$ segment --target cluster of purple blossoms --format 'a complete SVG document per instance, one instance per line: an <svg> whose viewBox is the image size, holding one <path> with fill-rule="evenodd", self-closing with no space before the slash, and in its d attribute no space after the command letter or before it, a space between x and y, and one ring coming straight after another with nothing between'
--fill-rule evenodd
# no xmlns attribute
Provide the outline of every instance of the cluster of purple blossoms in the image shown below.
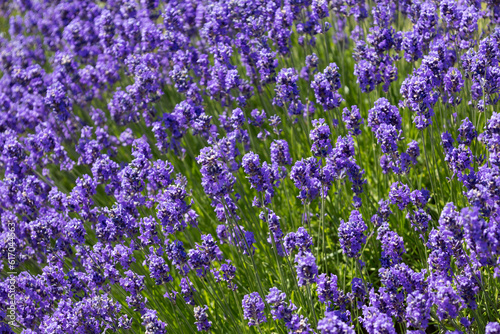
<svg viewBox="0 0 500 334"><path fill-rule="evenodd" d="M347 129L353 134L351 135L357 136L361 134L361 130L360 127L364 122L364 120L361 115L359 109L356 105L353 105L350 111L348 108L344 108L343 111L342 115L342 119L345 124Z"/></svg>
<svg viewBox="0 0 500 334"><path fill-rule="evenodd" d="M362 248L366 241L366 237L363 233L368 229L359 211L353 210L350 215L349 220L345 223L342 219L339 226L338 233L341 248L346 256L350 258L357 258L361 255L360 252Z"/></svg>
<svg viewBox="0 0 500 334"><path fill-rule="evenodd" d="M397 174L407 174L413 165L417 165L417 159L420 153L419 147L417 141L411 141L408 145L407 151L399 154L398 147L398 142L402 140L401 119L398 108L390 104L386 98L381 98L375 102L375 106L369 110L368 119L368 125L371 127L377 141L381 145L381 149L383 154L380 160L380 165L385 175L391 171Z"/></svg>
<svg viewBox="0 0 500 334"><path fill-rule="evenodd" d="M248 320L248 326L253 326L261 324L267 321L267 319L264 313L265 304L257 291L252 293L244 296L242 303L244 314L244 318Z"/></svg>
<svg viewBox="0 0 500 334"><path fill-rule="evenodd" d="M287 305L286 298L286 294L274 287L269 290L269 293L266 297L266 301L270 306L271 310L271 314L274 320L282 320L287 328L292 333L298 333L311 334L315 333L310 324L307 318L304 318L303 316L296 313L297 308L290 300Z"/></svg>
<svg viewBox="0 0 500 334"><path fill-rule="evenodd" d="M283 244L284 235L281 226L280 221L280 217L276 215L273 211L269 209L260 213L259 218L265 222L267 222L270 234L267 240L273 247L276 251L279 256L285 256L285 252Z"/></svg>
<svg viewBox="0 0 500 334"><path fill-rule="evenodd" d="M330 312L326 312L324 318L318 321L318 330L322 334L332 334L336 333L347 334L354 334L355 332L354 328L341 319L336 312L332 311Z"/></svg>
<svg viewBox="0 0 500 334"><path fill-rule="evenodd" d="M326 124L324 119L312 120L314 128L310 133L309 137L312 142L311 150L316 157L324 158L331 154L332 150L332 146L330 140L331 131L328 125Z"/></svg>
<svg viewBox="0 0 500 334"><path fill-rule="evenodd" d="M338 92L341 86L339 68L335 63L332 63L324 69L323 73L317 73L314 77L314 79L311 83L311 88L313 89L317 102L322 106L325 111L334 109L339 107L343 99L341 95Z"/></svg>
<svg viewBox="0 0 500 334"><path fill-rule="evenodd" d="M275 92L276 94L273 100L273 104L281 107L285 108L290 116L295 115L301 115L303 110L305 107L301 101L298 86L297 87L298 75L294 68L282 68L278 74L276 81Z"/></svg>
<svg viewBox="0 0 500 334"><path fill-rule="evenodd" d="M196 326L198 331L210 331L211 326L212 322L208 320L207 309L208 311L208 306L203 306L205 307L195 306L194 311L194 316L196 320L195 323Z"/></svg>

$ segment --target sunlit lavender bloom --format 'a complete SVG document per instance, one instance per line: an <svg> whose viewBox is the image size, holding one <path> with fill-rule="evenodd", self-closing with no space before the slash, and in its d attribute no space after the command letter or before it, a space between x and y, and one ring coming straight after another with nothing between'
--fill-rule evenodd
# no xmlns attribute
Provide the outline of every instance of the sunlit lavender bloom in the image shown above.
<svg viewBox="0 0 500 334"><path fill-rule="evenodd" d="M295 258L297 275L298 285L301 286L307 285L316 282L318 270L315 257L310 252L298 253Z"/></svg>
<svg viewBox="0 0 500 334"><path fill-rule="evenodd" d="M404 245L403 238L395 232L390 230L388 223L383 223L378 229L378 234L377 239L380 240L382 249L381 263L383 267L388 267L392 265L400 263L402 260L402 254L406 252Z"/></svg>
<svg viewBox="0 0 500 334"><path fill-rule="evenodd" d="M499 334L500 332L500 323L496 322L491 322L487 324L485 331L486 334Z"/></svg>
<svg viewBox="0 0 500 334"><path fill-rule="evenodd" d="M391 186L389 194L389 198L391 202L391 204L397 204L400 210L404 210L410 203L410 190L408 186L400 182L396 182L391 185Z"/></svg>
<svg viewBox="0 0 500 334"><path fill-rule="evenodd" d="M354 334L355 332L352 326L350 326L340 319L335 312L326 312L324 318L318 321L318 325L317 329L322 334Z"/></svg>
<svg viewBox="0 0 500 334"><path fill-rule="evenodd" d="M264 311L265 306L263 301L258 292L253 292L253 293L245 295L242 301L242 305L244 313L244 318L248 320L248 325L253 326L258 325L267 321Z"/></svg>
<svg viewBox="0 0 500 334"><path fill-rule="evenodd" d="M468 146L470 146L472 142L477 136L477 131L476 131L474 126L467 116L466 118L462 120L462 123L459 128L458 131L459 134L458 139L459 144L464 144Z"/></svg>
<svg viewBox="0 0 500 334"><path fill-rule="evenodd" d="M195 323L196 326L198 331L210 331L211 326L212 322L208 320L207 309L208 311L208 306L205 305L204 307L199 306L195 306L194 311L194 316L196 320Z"/></svg>
<svg viewBox="0 0 500 334"><path fill-rule="evenodd" d="M325 110L330 110L339 107L343 99L341 95L336 91L341 88L339 68L335 63L331 63L330 65L326 67L323 73L317 73L311 83L311 87L314 91L317 102L322 105Z"/></svg>
<svg viewBox="0 0 500 334"><path fill-rule="evenodd" d="M293 162L292 161L289 151L289 147L288 144L286 140L274 140L271 144L270 151L271 149L271 159L272 163L276 163L280 166L289 165Z"/></svg>
<svg viewBox="0 0 500 334"><path fill-rule="evenodd" d="M345 124L346 124L346 128L355 136L361 135L361 131L360 126L364 123L364 119L361 116L359 109L356 105L353 105L350 111L348 108L344 108L343 111L342 118Z"/></svg>
<svg viewBox="0 0 500 334"><path fill-rule="evenodd" d="M349 220L346 222L341 219L338 232L340 244L344 253L348 257L352 258L356 258L360 256L361 247L362 248L366 241L366 237L363 232L367 230L367 227L359 211L353 210L350 215Z"/></svg>
<svg viewBox="0 0 500 334"><path fill-rule="evenodd" d="M266 301L271 307L271 313L274 320L282 320L286 323L289 323L291 321L293 312L296 310L296 306L291 303L287 304L286 299L286 294L281 291L275 287L274 287L269 290L269 294L266 297Z"/></svg>
<svg viewBox="0 0 500 334"><path fill-rule="evenodd" d="M329 155L332 151L332 146L330 140L331 131L328 125L326 124L324 119L312 120L314 128L310 133L309 137L312 142L311 152L313 152L314 156L323 157L323 158Z"/></svg>
<svg viewBox="0 0 500 334"><path fill-rule="evenodd" d="M296 247L299 252L304 252L306 253L311 251L311 247L313 246L313 242L312 237L308 233L306 229L300 226L296 232L291 232L286 235L284 239L284 246L286 250L287 254L292 254L291 253Z"/></svg>
<svg viewBox="0 0 500 334"><path fill-rule="evenodd" d="M319 301L325 304L330 301L336 303L339 297L339 293L337 285L337 277L332 273L329 277L325 274L318 275L317 284L317 292Z"/></svg>
<svg viewBox="0 0 500 334"><path fill-rule="evenodd" d="M363 326L369 334L385 333L390 334L397 334L392 320L389 316L384 313L380 312L377 308L370 306L363 306L363 318L361 319Z"/></svg>

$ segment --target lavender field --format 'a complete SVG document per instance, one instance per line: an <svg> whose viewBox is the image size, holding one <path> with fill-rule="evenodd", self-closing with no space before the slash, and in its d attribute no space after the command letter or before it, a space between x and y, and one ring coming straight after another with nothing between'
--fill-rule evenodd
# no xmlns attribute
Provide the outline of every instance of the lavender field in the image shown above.
<svg viewBox="0 0 500 334"><path fill-rule="evenodd" d="M287 334L500 333L500 111L500 1L465 0L108 0L0 0L0 256L0 334L182 333Z"/></svg>

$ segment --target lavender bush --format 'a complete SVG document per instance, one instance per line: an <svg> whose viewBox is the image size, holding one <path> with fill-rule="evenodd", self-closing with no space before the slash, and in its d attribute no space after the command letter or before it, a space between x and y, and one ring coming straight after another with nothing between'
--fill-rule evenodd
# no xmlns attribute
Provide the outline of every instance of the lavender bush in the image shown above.
<svg viewBox="0 0 500 334"><path fill-rule="evenodd" d="M495 110L500 100L500 5L498 1L434 0L235 0L126 0L92 1L0 0L0 250L3 259L0 280L0 333L46 334L129 333L259 333L346 334L500 333L500 114Z"/></svg>

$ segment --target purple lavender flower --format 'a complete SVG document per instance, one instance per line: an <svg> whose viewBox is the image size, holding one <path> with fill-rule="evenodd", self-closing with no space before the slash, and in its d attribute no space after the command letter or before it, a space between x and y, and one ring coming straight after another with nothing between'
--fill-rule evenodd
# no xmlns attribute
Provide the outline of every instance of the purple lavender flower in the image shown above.
<svg viewBox="0 0 500 334"><path fill-rule="evenodd" d="M269 244L275 244L277 253L280 257L285 255L284 249L282 244L283 242L283 233L281 229L280 221L280 217L276 215L273 211L268 209L267 213L263 211L260 213L259 218L264 221L267 222L270 234L267 240Z"/></svg>
<svg viewBox="0 0 500 334"><path fill-rule="evenodd" d="M404 210L410 203L410 191L409 187L404 184L400 182L396 182L391 185L391 186L389 194L389 198L391 202L391 204L397 204L400 210Z"/></svg>
<svg viewBox="0 0 500 334"><path fill-rule="evenodd" d="M228 288L234 291L237 289L237 286L233 281L235 277L236 269L236 267L232 265L230 260L226 260L226 263L221 264L220 268L219 270L213 269L212 268L212 273L213 273L217 282L223 281L227 283Z"/></svg>
<svg viewBox="0 0 500 334"><path fill-rule="evenodd" d="M432 304L431 300L427 294L424 294L418 291L415 291L407 296L407 304L405 317L408 322L410 326L424 330L427 328L430 317L430 313Z"/></svg>
<svg viewBox="0 0 500 334"><path fill-rule="evenodd" d="M196 326L198 331L210 331L211 326L212 322L208 320L207 309L208 311L208 306L205 305L204 307L199 306L195 306L194 311L194 316L196 320L195 323Z"/></svg>
<svg viewBox="0 0 500 334"><path fill-rule="evenodd" d="M406 218L410 220L411 223L415 230L421 233L425 233L427 231L429 224L432 220L431 216L426 211L421 208L420 208L413 212L408 212Z"/></svg>
<svg viewBox="0 0 500 334"><path fill-rule="evenodd" d="M196 248L189 250L188 255L188 262L191 268L196 269L198 276L203 277L209 269L211 262L216 260L221 261L223 257L222 258L222 253L211 235L201 235L202 241L201 245L196 243Z"/></svg>
<svg viewBox="0 0 500 334"><path fill-rule="evenodd" d="M365 305L363 308L363 317L361 320L363 326L369 334L384 333L392 334L396 334L396 332L392 319L387 315L381 312L376 308L371 306L369 307Z"/></svg>
<svg viewBox="0 0 500 334"><path fill-rule="evenodd" d="M457 96L461 90L464 84L464 80L463 80L461 72L455 68L451 67L453 68L449 68L443 79L444 85L444 89L448 97L447 102L453 105L457 105L461 103L461 98Z"/></svg>
<svg viewBox="0 0 500 334"><path fill-rule="evenodd" d="M187 265L187 256L182 241L176 240L172 242L166 241L165 247L165 251L169 260L173 262L172 263L179 271L183 275L187 275L189 268Z"/></svg>
<svg viewBox="0 0 500 334"><path fill-rule="evenodd" d="M283 320L286 324L290 322L292 318L293 313L297 307L290 302L287 306L286 298L286 294L281 291L275 287L274 287L269 290L269 294L266 297L266 301L271 307L271 313L274 320Z"/></svg>
<svg viewBox="0 0 500 334"><path fill-rule="evenodd" d="M265 306L263 301L258 292L253 292L253 293L245 295L242 301L242 305L244 313L244 319L250 320L248 322L248 326L253 326L258 325L267 321L264 311Z"/></svg>
<svg viewBox="0 0 500 334"><path fill-rule="evenodd" d="M314 53L310 54L312 55L307 55L305 61L305 66L301 69L300 73L300 77L307 81L311 80L310 79L310 75L316 73L318 70L318 60L319 60L318 56Z"/></svg>
<svg viewBox="0 0 500 334"><path fill-rule="evenodd" d="M352 326L350 326L340 319L335 312L325 312L325 317L318 321L317 329L323 334L354 334L355 332Z"/></svg>
<svg viewBox="0 0 500 334"><path fill-rule="evenodd" d="M389 206L389 201L387 200L383 200L379 201L379 208L374 216L372 216L371 221L373 223L378 227L379 226L383 223L388 221L389 218L392 213Z"/></svg>
<svg viewBox="0 0 500 334"><path fill-rule="evenodd" d="M410 157L410 161L411 161L413 165L416 165L417 164L417 160L416 160L419 156L420 155L420 151L418 143L414 140L408 144L408 147L406 153Z"/></svg>
<svg viewBox="0 0 500 334"><path fill-rule="evenodd" d="M485 331L486 334L496 334L500 333L500 323L496 322L491 322L487 324Z"/></svg>
<svg viewBox="0 0 500 334"><path fill-rule="evenodd" d="M346 128L355 136L357 136L361 134L360 126L364 123L364 119L361 116L359 109L356 105L353 105L350 111L347 107L343 109L342 118L345 124L346 124Z"/></svg>
<svg viewBox="0 0 500 334"><path fill-rule="evenodd" d="M395 232L390 230L388 223L383 223L378 229L378 234L377 239L380 240L382 248L381 262L382 266L387 268L392 265L400 263L402 260L401 255L406 252L404 246L403 238Z"/></svg>
<svg viewBox="0 0 500 334"><path fill-rule="evenodd" d="M290 174L290 178L294 181L295 186L300 190L300 194L297 197L305 203L310 202L319 196L321 190L320 171L320 166L316 158L312 157L311 158L303 159L296 162L292 169Z"/></svg>
<svg viewBox="0 0 500 334"><path fill-rule="evenodd" d="M298 283L299 286L302 286L314 283L317 279L318 270L315 257L310 252L298 253L295 258L297 275Z"/></svg>
<svg viewBox="0 0 500 334"><path fill-rule="evenodd" d="M452 287L451 282L444 278L437 278L432 281L431 287L432 291L431 296L433 304L438 306L436 312L438 317L441 321L445 319L453 319L457 317L459 313L463 306L463 301Z"/></svg>
<svg viewBox="0 0 500 334"><path fill-rule="evenodd" d="M195 305L194 297L193 294L196 290L194 289L193 285L189 279L189 278L186 277L181 279L180 285L181 291L181 295L183 296L185 303L191 305Z"/></svg>
<svg viewBox="0 0 500 334"><path fill-rule="evenodd" d="M275 92L276 94L273 100L273 104L282 107L286 107L290 115L299 115L304 107L300 100L298 85L297 87L298 76L294 68L282 68L278 74L276 81Z"/></svg>
<svg viewBox="0 0 500 334"><path fill-rule="evenodd" d="M172 281L172 278L169 271L170 271L168 266L163 258L164 257L159 256L158 252L155 252L151 246L150 250L151 254L147 257L147 261L149 266L150 273L150 277L155 280L156 285L160 285L167 282Z"/></svg>
<svg viewBox="0 0 500 334"><path fill-rule="evenodd" d="M330 63L330 65L326 67L323 73L317 73L311 83L311 87L314 91L317 102L323 106L324 110L330 110L339 107L343 99L341 95L337 92L341 86L340 79L340 75L338 66L334 63Z"/></svg>
<svg viewBox="0 0 500 334"><path fill-rule="evenodd" d="M326 274L322 274L318 276L317 282L317 290L318 298L321 303L325 304L328 302L338 303L337 302L339 298L339 293L337 285L337 275L331 274L329 278Z"/></svg>
<svg viewBox="0 0 500 334"><path fill-rule="evenodd" d="M467 116L466 118L462 120L462 124L460 126L458 130L459 134L458 139L458 143L460 144L464 144L468 146L470 146L472 142L477 136L477 131L476 131L474 126Z"/></svg>
<svg viewBox="0 0 500 334"><path fill-rule="evenodd" d="M377 141L381 146L382 152L388 154L392 154L397 152L397 143L400 139L401 132L396 129L397 128L392 125L381 123L375 133L375 138L376 136Z"/></svg>
<svg viewBox="0 0 500 334"><path fill-rule="evenodd" d="M312 143L311 151L313 152L314 156L321 157L325 157L329 155L332 151L332 147L329 136L330 138L331 132L329 126L326 124L324 119L312 120L314 128L310 133L310 139Z"/></svg>
<svg viewBox="0 0 500 334"><path fill-rule="evenodd" d="M303 227L299 227L297 232L291 232L286 235L284 239L284 246L286 250L287 254L291 254L292 251L296 248L298 248L299 252L303 252L305 253L310 252L313 245L312 237L308 233Z"/></svg>
<svg viewBox="0 0 500 334"><path fill-rule="evenodd" d="M343 251L346 256L350 258L359 258L361 250L366 241L366 237L363 232L367 230L367 227L359 211L353 210L350 215L349 220L345 223L342 219L340 222L338 233L340 244Z"/></svg>
<svg viewBox="0 0 500 334"><path fill-rule="evenodd" d="M204 147L201 151L197 159L198 163L202 165L200 170L203 176L202 181L202 185L209 196L220 197L232 192L232 188L235 181L234 176L230 173L226 164L222 162L223 156L220 152L212 147Z"/></svg>
<svg viewBox="0 0 500 334"><path fill-rule="evenodd" d="M290 156L288 144L286 140L274 140L271 144L270 151L271 149L271 162L280 166L290 165L292 162L291 156Z"/></svg>
<svg viewBox="0 0 500 334"><path fill-rule="evenodd" d="M397 107L390 104L386 98L379 98L375 103L373 108L368 111L368 124L374 132L377 132L381 124L392 125L397 131L401 130L401 124L402 120Z"/></svg>
<svg viewBox="0 0 500 334"><path fill-rule="evenodd" d="M142 325L145 327L145 333L150 334L166 334L167 332L167 324L163 322L158 318L156 310L147 309L147 311L143 314L141 318L143 321Z"/></svg>

